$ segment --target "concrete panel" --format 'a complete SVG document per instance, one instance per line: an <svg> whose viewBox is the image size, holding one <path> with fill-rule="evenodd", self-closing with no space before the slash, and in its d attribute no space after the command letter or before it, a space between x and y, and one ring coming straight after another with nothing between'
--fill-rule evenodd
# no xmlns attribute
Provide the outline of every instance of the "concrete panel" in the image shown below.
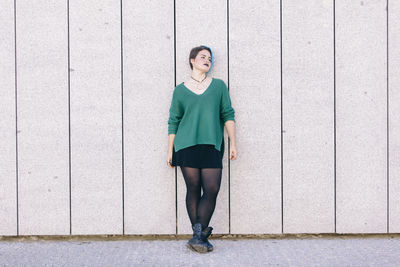
<svg viewBox="0 0 400 267"><path fill-rule="evenodd" d="M389 232L394 233L400 233L400 179L399 181L400 173L400 90L400 49L398 44L400 43L400 1L389 1L389 7L388 11L389 19L389 82L389 161Z"/></svg>
<svg viewBox="0 0 400 267"><path fill-rule="evenodd" d="M70 233L69 210L69 156L68 101L68 42L67 9L65 2L51 2L43 0L33 1L17 1L16 10L17 82L18 154L19 192L19 235L64 235Z"/></svg>
<svg viewBox="0 0 400 267"><path fill-rule="evenodd" d="M337 0L336 5L336 124L337 135L336 146L337 158L336 162L337 170L337 233L383 233L387 231L387 126L386 122L387 118L386 92L387 88L386 71L387 67L386 52L386 1L351 1Z"/></svg>
<svg viewBox="0 0 400 267"><path fill-rule="evenodd" d="M227 83L228 68L227 63L227 2L222 0L214 1L209 0L205 1L197 1L193 0L187 1L176 1L176 63L177 67L176 74L176 85L189 79L192 71L190 68L188 61L190 51L193 47L201 45L206 45L211 48L215 56L216 62L208 76L219 78L223 80ZM229 233L228 173L227 141L228 137L225 129L225 150L223 162L223 169L221 185L217 200L215 209L209 225L214 228L213 233ZM178 234L189 234L193 232L185 205L186 187L182 173L179 167L177 167L177 182L178 230Z"/></svg>
<svg viewBox="0 0 400 267"><path fill-rule="evenodd" d="M282 73L283 97L283 224L283 233L319 233L334 232L334 83L333 0L297 1L283 1L282 12L282 32L283 38L282 59L283 69Z"/></svg>
<svg viewBox="0 0 400 267"><path fill-rule="evenodd" d="M229 28L229 65L230 77L229 86L231 98L236 112L236 131L238 158L230 162L231 188L230 194L231 234L248 234L281 233L281 122L280 95L281 91L280 82L280 8L279 1L261 1L230 1Z"/></svg>
<svg viewBox="0 0 400 267"><path fill-rule="evenodd" d="M15 141L16 137L15 99L15 71L14 26L14 4L12 0L0 1L0 34L1 38L0 47L0 56L1 60L0 69L0 151L0 175L1 179L0 194L0 235L17 235L17 207L16 184L16 154Z"/></svg>
<svg viewBox="0 0 400 267"><path fill-rule="evenodd" d="M124 177L125 185L124 201L125 215L125 234L176 234L176 223L175 174L174 169L169 168L166 163L168 145L167 127L169 103L174 85L174 50L174 6L168 1L141 2L123 1L123 8L124 99L124 156L125 173ZM159 101L154 106L155 96Z"/></svg>
<svg viewBox="0 0 400 267"><path fill-rule="evenodd" d="M72 196L72 234L122 234L123 230L122 165L122 117L121 94L121 31L120 2L109 0L97 1L92 0L88 1L70 1L70 18L71 88L71 150Z"/></svg>

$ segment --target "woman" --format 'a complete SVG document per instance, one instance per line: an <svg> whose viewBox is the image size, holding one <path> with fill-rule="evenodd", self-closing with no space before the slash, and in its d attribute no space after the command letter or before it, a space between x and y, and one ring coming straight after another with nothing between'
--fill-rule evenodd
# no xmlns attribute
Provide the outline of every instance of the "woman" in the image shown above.
<svg viewBox="0 0 400 267"><path fill-rule="evenodd" d="M193 230L193 237L187 242L187 247L195 251L202 253L214 250L213 246L208 240L213 228L208 226L215 208L217 196L220 188L222 172L222 160L224 153L224 126L226 126L231 144L229 154L229 158L233 160L237 158L237 153L235 135L235 113L232 107L228 89L223 80L206 76L213 66L213 57L211 49L205 46L200 46L192 49L189 58L189 63L192 70L191 79L175 87L169 112L168 129L169 140L167 164L171 167L180 166L187 187L186 198L186 206ZM203 195L199 196L203 187Z"/></svg>

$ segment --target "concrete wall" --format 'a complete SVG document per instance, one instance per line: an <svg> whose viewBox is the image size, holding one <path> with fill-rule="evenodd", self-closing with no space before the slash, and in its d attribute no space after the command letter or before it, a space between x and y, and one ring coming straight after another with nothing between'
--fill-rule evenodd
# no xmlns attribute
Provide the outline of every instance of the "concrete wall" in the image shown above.
<svg viewBox="0 0 400 267"><path fill-rule="evenodd" d="M0 235L187 234L192 231L185 206L185 185L180 168L171 169L166 165L168 111L174 87L189 77L188 55L191 48L203 44L212 47L216 60L211 76L223 79L228 85L236 116L237 160L229 161L228 136L226 130L223 178L215 212L210 223L216 233L251 234L310 233L400 233L400 47L400 3L396 1L374 0L352 1L339 0L197 1L137 1L89 0L85 1L3 0L0 6Z"/></svg>

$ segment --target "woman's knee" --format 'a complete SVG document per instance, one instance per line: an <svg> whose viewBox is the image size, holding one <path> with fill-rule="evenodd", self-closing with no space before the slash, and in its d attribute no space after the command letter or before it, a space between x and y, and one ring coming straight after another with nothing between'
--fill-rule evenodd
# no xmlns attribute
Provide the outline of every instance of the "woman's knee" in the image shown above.
<svg viewBox="0 0 400 267"><path fill-rule="evenodd" d="M208 186L204 188L203 187L204 194L212 195L213 196L217 196L219 192L220 188L220 186L218 185L214 185L212 186Z"/></svg>
<svg viewBox="0 0 400 267"><path fill-rule="evenodd" d="M187 191L189 192L196 193L200 193L201 191L201 185L197 183L189 183L191 184L187 184L186 187Z"/></svg>

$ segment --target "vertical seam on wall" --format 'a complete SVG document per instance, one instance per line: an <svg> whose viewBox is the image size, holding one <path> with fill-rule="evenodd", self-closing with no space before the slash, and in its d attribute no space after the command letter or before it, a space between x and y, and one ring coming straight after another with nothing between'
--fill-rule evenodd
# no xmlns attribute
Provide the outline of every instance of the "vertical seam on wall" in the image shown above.
<svg viewBox="0 0 400 267"><path fill-rule="evenodd" d="M122 155L121 156L122 180L122 214L122 233L124 236L125 232L125 197L124 199L125 193L125 179L124 173L125 175L124 168L125 164L124 163L124 112L124 90L123 61L123 19L122 4L122 0L120 0L120 32L121 60L120 58L121 62L120 61L121 67L121 121L121 151Z"/></svg>
<svg viewBox="0 0 400 267"><path fill-rule="evenodd" d="M387 49L386 53L387 65L387 113L387 233L389 233L389 211L390 213L389 206L389 191L389 175L390 171L389 166L390 168L389 159L389 0L387 0L386 3L386 24Z"/></svg>
<svg viewBox="0 0 400 267"><path fill-rule="evenodd" d="M71 173L71 122L70 101L70 50L70 33L69 12L69 0L67 0L67 53L68 67L67 65L68 71L67 79L68 81L68 136L69 156L68 154L69 160L69 225L70 230L69 228L70 235L72 235L72 188L71 184L72 180Z"/></svg>
<svg viewBox="0 0 400 267"><path fill-rule="evenodd" d="M175 215L176 225L175 230L177 236L178 233L178 206L177 181L177 167L176 165L174 169L175 179ZM176 1L174 0L174 43L174 85L176 88Z"/></svg>
<svg viewBox="0 0 400 267"><path fill-rule="evenodd" d="M281 148L281 232L284 233L283 216L283 165L283 77L282 73L283 65L282 67L283 63L282 57L283 59L282 50L282 0L280 0L280 87L281 93L280 91L281 97Z"/></svg>
<svg viewBox="0 0 400 267"><path fill-rule="evenodd" d="M229 228L228 233L231 234L231 206L230 195L231 197L230 187L231 183L230 178L230 153L229 155L230 147L230 141L228 137L228 230ZM228 81L228 91L230 91L229 72L229 0L227 0L227 65L228 71L227 69Z"/></svg>
<svg viewBox="0 0 400 267"><path fill-rule="evenodd" d="M16 217L17 223L16 227L17 233L17 237L19 234L19 199L18 190L19 186L18 173L18 130L17 109L17 49L16 28L16 0L14 0L14 59L15 81L15 133L16 137L15 142L16 148L15 146L16 152Z"/></svg>
<svg viewBox="0 0 400 267"><path fill-rule="evenodd" d="M334 129L334 231L336 234L336 14L335 10L336 8L336 4L335 0L333 0L333 49L334 57L333 55L334 67L334 78Z"/></svg>

